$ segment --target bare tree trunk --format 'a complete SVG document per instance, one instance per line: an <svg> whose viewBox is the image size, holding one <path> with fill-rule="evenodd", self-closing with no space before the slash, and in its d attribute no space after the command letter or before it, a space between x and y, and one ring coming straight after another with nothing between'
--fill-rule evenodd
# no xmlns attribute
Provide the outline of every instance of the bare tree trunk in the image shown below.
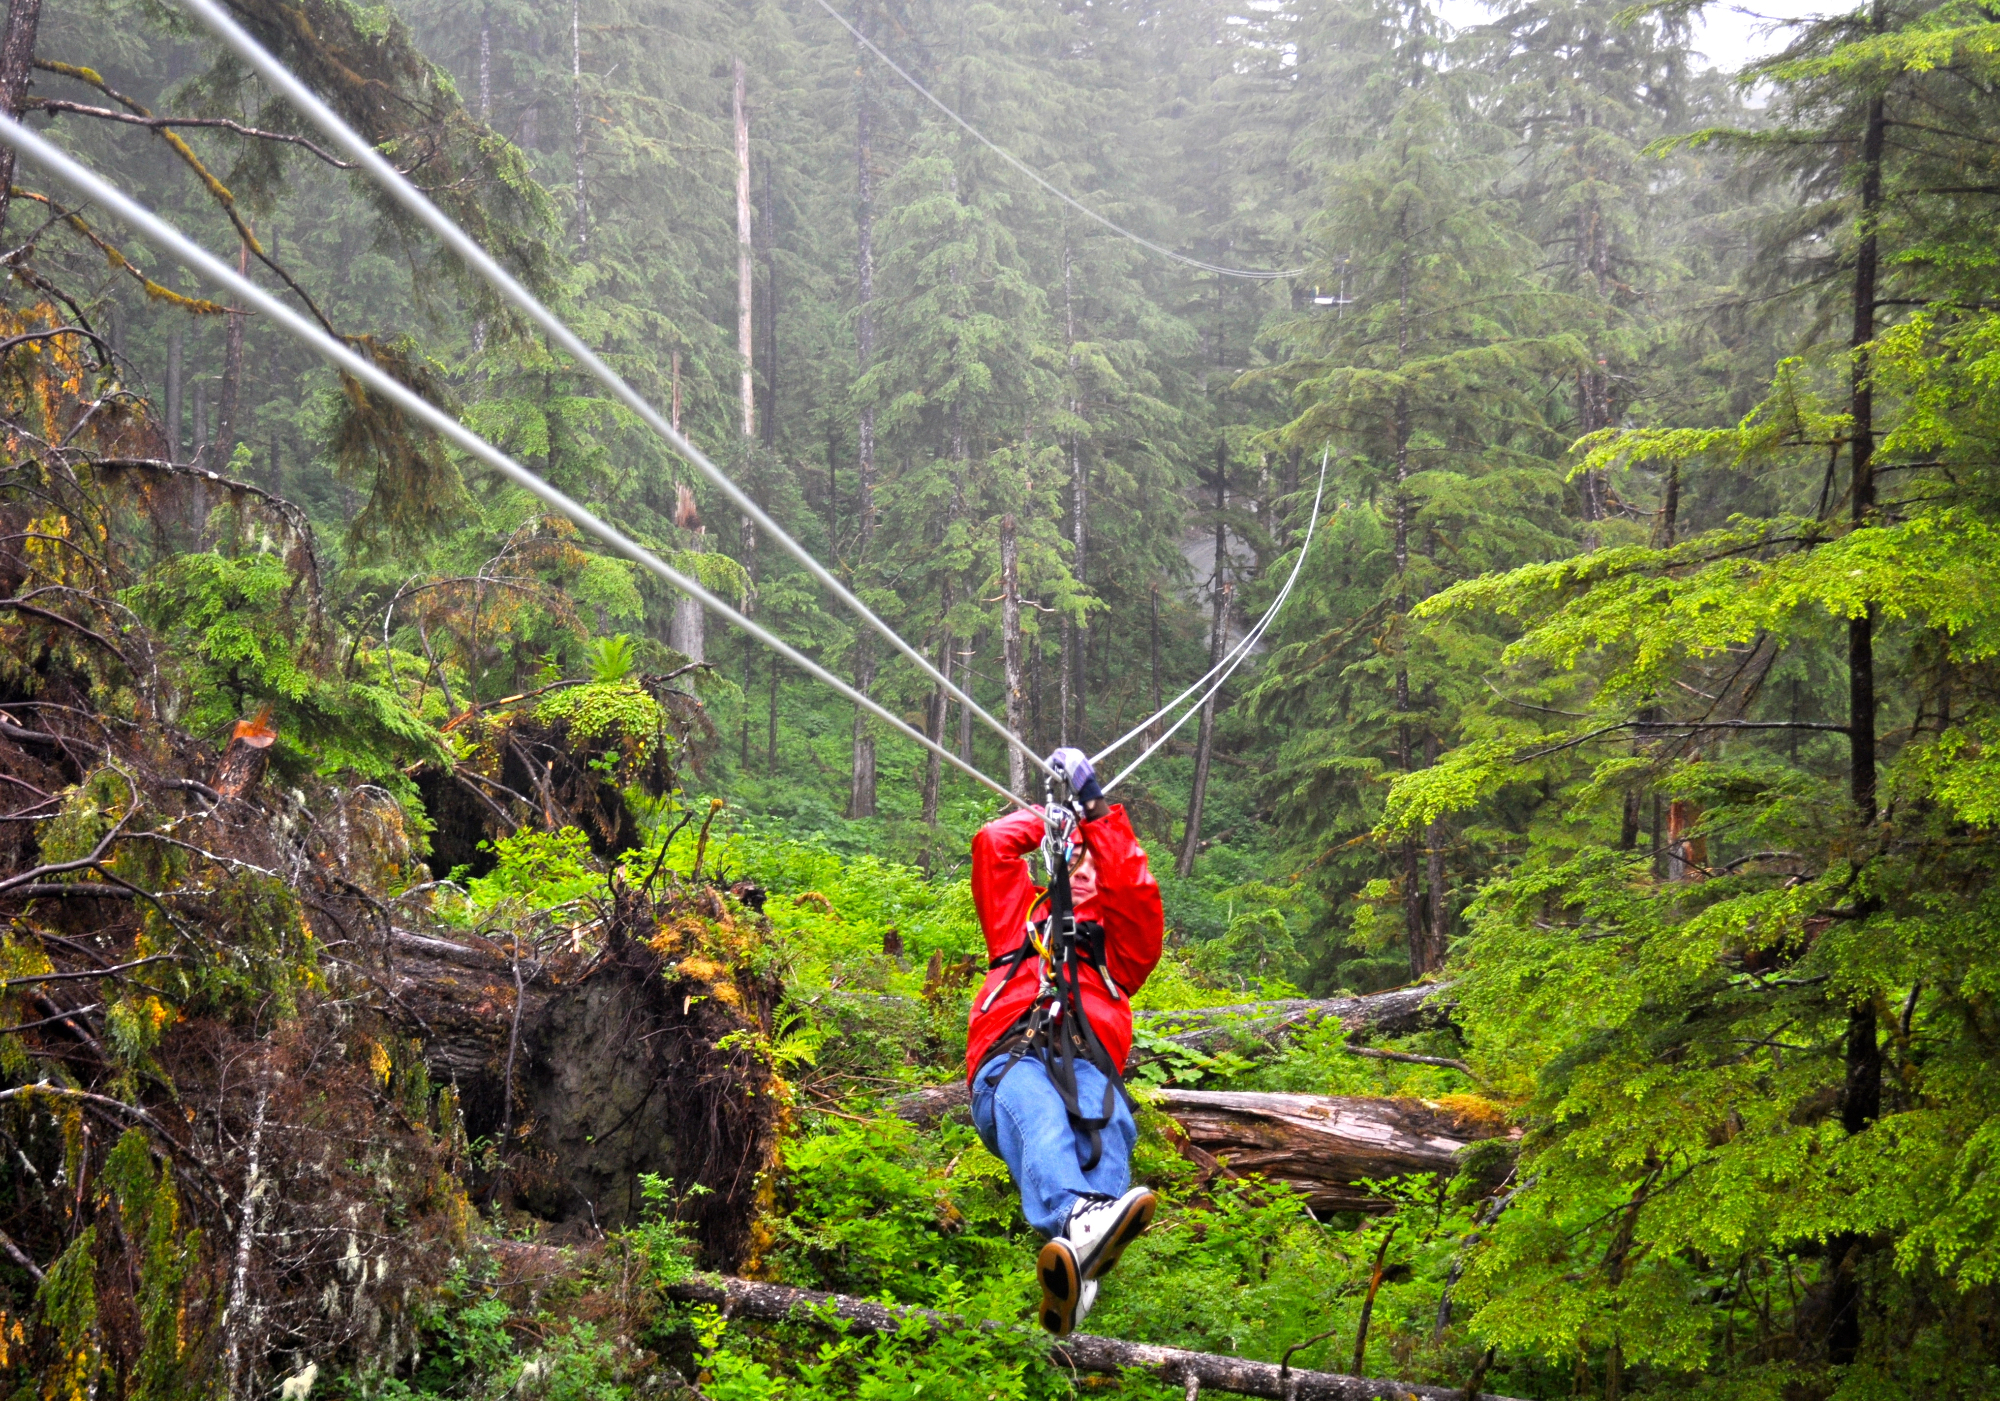
<svg viewBox="0 0 2000 1401"><path fill-rule="evenodd" d="M183 358L184 332L177 325L169 335L167 365L165 381L165 428L168 451L171 460L178 462L183 460L184 437L183 408Z"/></svg>
<svg viewBox="0 0 2000 1401"><path fill-rule="evenodd" d="M1856 253L1852 334L1850 524L1856 530L1873 527L1876 497L1873 461L1872 343L1875 337L1879 265L1878 219L1882 198L1882 166L1887 124L1885 99L1878 94L1867 102L1861 170L1861 241ZM1877 822L1877 750L1873 631L1875 606L1872 602L1848 623L1850 792L1855 821L1865 835ZM1872 997L1865 990L1849 1007L1844 1050L1843 1127L1849 1134L1861 1132L1880 1115L1882 1091L1882 1062L1877 1015ZM1828 1241L1828 1258L1836 1263L1827 1333L1828 1359L1837 1365L1854 1362L1862 1343L1862 1299L1855 1263L1871 1248L1864 1237L1845 1231ZM1885 0L1874 0L1872 26L1878 34L1886 29ZM1871 897L1862 903L1871 912L1875 902Z"/></svg>
<svg viewBox="0 0 2000 1401"><path fill-rule="evenodd" d="M211 443L211 425L207 397L207 378L198 374L193 382L192 407L191 458L198 463L203 461L208 455Z"/></svg>
<svg viewBox="0 0 2000 1401"><path fill-rule="evenodd" d="M1078 435L1072 429L1068 444L1070 476L1070 535L1073 548L1072 573L1080 586L1087 580L1087 509L1088 483ZM1066 630L1064 655L1066 704L1073 700L1075 707L1075 733L1081 743L1086 724L1088 687L1086 683L1087 625L1080 624ZM1080 417L1081 405L1075 390L1078 361L1074 348L1076 336L1072 290L1073 265L1066 227L1063 260L1065 330L1071 386L1070 409L1072 417Z"/></svg>
<svg viewBox="0 0 2000 1401"><path fill-rule="evenodd" d="M1411 426L1407 394L1398 391L1393 413L1393 562L1397 591L1394 604L1399 632L1406 622L1410 603L1407 580L1412 503L1405 485L1410 474L1409 445ZM1406 947L1413 977L1420 975L1425 963L1427 938L1424 904L1420 885L1419 854L1415 836L1406 836L1402 845ZM1406 774L1414 768L1414 737L1409 718L1410 692L1406 639L1399 638L1394 687L1394 708L1399 718L1397 728L1398 764ZM1407 254L1400 269L1398 363L1399 367L1408 356L1410 268Z"/></svg>
<svg viewBox="0 0 2000 1401"><path fill-rule="evenodd" d="M705 662L705 613L700 603L691 597L681 596L676 599L669 627L668 645L685 656L691 662ZM692 529L692 548L697 551L705 550L705 528L697 524Z"/></svg>
<svg viewBox="0 0 2000 1401"><path fill-rule="evenodd" d="M1443 967L1447 956L1450 912L1445 870L1444 847L1449 835L1443 818L1428 824L1425 837L1429 896L1429 937L1423 968L1412 970L1420 976ZM1427 733L1425 740L1425 763L1428 768L1436 763L1440 742L1434 733Z"/></svg>
<svg viewBox="0 0 2000 1401"><path fill-rule="evenodd" d="M874 335L871 307L873 297L871 112L866 86L868 56L857 39L857 244L857 372L865 374L872 358ZM857 437L856 509L858 528L857 561L864 560L873 537L875 424L873 405L863 404L858 414ZM856 707L852 735L852 773L848 814L850 818L873 816L876 809L876 764L874 738L868 727L866 713ZM865 695L871 693L875 675L872 637L864 632L857 639L854 686ZM857 28L865 32L864 14L857 13Z"/></svg>
<svg viewBox="0 0 2000 1401"><path fill-rule="evenodd" d="M1218 666L1225 651L1228 587L1226 579L1227 535L1224 512L1227 504L1227 444L1218 441L1214 476L1215 500L1214 570L1211 583L1213 606L1211 633L1210 668ZM1200 847L1200 828L1212 756L1215 714L1220 690L1211 692L1201 711L1196 748L1196 763L1181 851L1177 862L1177 873L1184 877L1190 874Z"/></svg>
<svg viewBox="0 0 2000 1401"><path fill-rule="evenodd" d="M31 68L37 36L41 0L9 0L5 37L0 40L0 107L9 117L20 118L32 73ZM0 149L0 223L4 221L8 209L15 168L15 153L11 145Z"/></svg>
<svg viewBox="0 0 2000 1401"><path fill-rule="evenodd" d="M733 111L737 163L736 194L738 271L738 345L740 365L741 433L747 439L755 435L753 279L753 251L750 185L749 123L746 102L746 69L740 56L734 60Z"/></svg>
<svg viewBox="0 0 2000 1401"><path fill-rule="evenodd" d="M782 660L774 651L770 658L770 683L768 705L768 722L766 752L766 776L776 776L778 760L778 713Z"/></svg>
<svg viewBox="0 0 2000 1401"><path fill-rule="evenodd" d="M928 828L936 825L942 774L942 756L934 749L928 753L922 800L922 820ZM947 677L951 676L952 646L949 617L954 601L951 581L947 576L942 592L938 670ZM927 716L926 733L933 743L941 745L949 708L949 694L942 685L934 686ZM927 844L923 854L927 863L930 856Z"/></svg>
<svg viewBox="0 0 2000 1401"><path fill-rule="evenodd" d="M967 696L976 696L976 681L972 665L980 636L962 639L963 646L959 664L960 688ZM967 763L972 763L972 708L961 702L959 706L959 721L957 747L960 758Z"/></svg>
<svg viewBox="0 0 2000 1401"><path fill-rule="evenodd" d="M243 1189L239 1210L239 1225L228 1306L225 1310L224 1329L226 1340L226 1395L233 1401L245 1395L243 1372L246 1351L245 1340L247 1318L256 1306L250 1301L249 1274L261 1188L260 1171L261 1142L267 1119L268 1088L260 1085L248 1145Z"/></svg>
<svg viewBox="0 0 2000 1401"><path fill-rule="evenodd" d="M571 0L572 54L573 159L575 239L579 254L587 253L589 222L585 168L585 133L583 87L581 79L580 0ZM741 81L739 64L738 88L740 93Z"/></svg>
<svg viewBox="0 0 2000 1401"><path fill-rule="evenodd" d="M768 155L764 164L764 197L761 211L766 275L764 379L765 385L765 401L762 425L763 441L767 448L775 448L778 392L778 274L775 259L775 205L772 188L772 163Z"/></svg>
<svg viewBox="0 0 2000 1401"><path fill-rule="evenodd" d="M478 90L478 104L479 118L482 125L490 125L491 115L491 8L489 4L482 11L479 44Z"/></svg>
<svg viewBox="0 0 2000 1401"><path fill-rule="evenodd" d="M1066 747L1071 744L1072 671L1071 657L1075 627L1073 620L1066 612L1060 623L1059 635L1058 694L1059 709L1058 744Z"/></svg>
<svg viewBox="0 0 2000 1401"><path fill-rule="evenodd" d="M1023 649L1020 612L1017 521L1012 513L1002 516L1000 528L1002 603L1002 631L1006 726L1014 735L1020 735L1025 725L1024 704ZM1010 745L1008 749L1008 779L1010 791L1023 796L1027 783L1026 759L1018 747Z"/></svg>
<svg viewBox="0 0 2000 1401"><path fill-rule="evenodd" d="M224 368L219 392L215 448L208 466L214 471L227 471L238 439L238 417L243 373L244 353L243 344L245 313L233 308L226 318ZM248 245L239 243L239 274L247 274Z"/></svg>
<svg viewBox="0 0 2000 1401"><path fill-rule="evenodd" d="M1157 717L1162 709L1160 629L1159 604L1160 588L1156 580L1149 590L1150 616L1150 657L1151 711ZM1147 738L1148 744L1157 742L1163 724L1157 718L1149 728Z"/></svg>

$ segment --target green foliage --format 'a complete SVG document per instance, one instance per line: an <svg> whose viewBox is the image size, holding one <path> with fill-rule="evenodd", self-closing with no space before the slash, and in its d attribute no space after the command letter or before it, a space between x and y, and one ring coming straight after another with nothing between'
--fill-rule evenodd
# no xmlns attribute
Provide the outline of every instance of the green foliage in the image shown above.
<svg viewBox="0 0 2000 1401"><path fill-rule="evenodd" d="M550 833L523 828L492 843L498 864L486 875L469 881L468 890L473 908L484 911L511 900L539 910L562 907L604 890L604 878L595 868L587 835L573 826Z"/></svg>
<svg viewBox="0 0 2000 1401"><path fill-rule="evenodd" d="M47 1271L35 1294L36 1321L51 1332L53 1365L41 1377L39 1393L44 1401L80 1401L94 1394L100 1384L103 1362L98 1335L98 1304L95 1279L98 1231L94 1224L82 1230Z"/></svg>
<svg viewBox="0 0 2000 1401"><path fill-rule="evenodd" d="M590 672L590 681L597 686L616 686L628 680L634 666L634 650L632 639L625 633L591 640L585 647L585 660Z"/></svg>
<svg viewBox="0 0 2000 1401"><path fill-rule="evenodd" d="M202 736L222 741L233 723L267 706L278 733L277 752L279 765L297 772L350 773L404 794L410 791L402 767L416 760L443 761L436 734L370 666L352 673L336 667L302 592L302 581L280 558L260 552L231 558L208 552L173 557L123 594L123 602L158 632L179 670L179 722Z"/></svg>

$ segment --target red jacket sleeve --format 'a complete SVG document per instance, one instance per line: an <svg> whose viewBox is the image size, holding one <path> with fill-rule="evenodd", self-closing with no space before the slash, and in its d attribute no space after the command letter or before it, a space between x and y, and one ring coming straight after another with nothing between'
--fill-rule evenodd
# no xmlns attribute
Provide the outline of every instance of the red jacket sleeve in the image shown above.
<svg viewBox="0 0 2000 1401"><path fill-rule="evenodd" d="M1112 805L1102 817L1083 825L1083 835L1096 869L1098 918L1105 930L1107 969L1127 998L1139 990L1161 958L1164 922L1160 891L1122 805Z"/></svg>
<svg viewBox="0 0 2000 1401"><path fill-rule="evenodd" d="M984 933L989 960L1009 954L1021 943L1028 912L1040 892L1031 879L1027 856L1038 848L1044 833L1044 820L1038 809L1018 809L981 827L973 839L971 885L975 906Z"/></svg>

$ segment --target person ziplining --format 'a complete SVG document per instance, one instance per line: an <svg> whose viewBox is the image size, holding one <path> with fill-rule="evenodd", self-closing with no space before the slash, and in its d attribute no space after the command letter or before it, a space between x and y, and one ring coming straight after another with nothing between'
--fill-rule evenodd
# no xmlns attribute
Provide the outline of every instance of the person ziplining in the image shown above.
<svg viewBox="0 0 2000 1401"><path fill-rule="evenodd" d="M1057 1337L1071 1333L1094 1306L1099 1282L1150 1224L1158 1205L1154 1192L1129 1183L1137 1129L1122 1077L1133 1036L1131 1001L1161 957L1164 919L1160 893L1123 806L1107 802L1090 760L1079 748L1059 748L1047 762L1068 783L1069 801L1015 810L987 824L973 837L971 889L991 963L969 1015L967 1065L973 1122L984 1145L1008 1165L1028 1223L1047 1239L1037 1254L1041 1325ZM1036 886L1026 858L1040 847L1049 882Z"/></svg>

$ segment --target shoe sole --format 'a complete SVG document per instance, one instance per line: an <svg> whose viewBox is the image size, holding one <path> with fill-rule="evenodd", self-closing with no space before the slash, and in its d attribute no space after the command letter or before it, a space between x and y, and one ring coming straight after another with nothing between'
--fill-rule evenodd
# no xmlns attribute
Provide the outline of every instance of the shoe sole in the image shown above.
<svg viewBox="0 0 2000 1401"><path fill-rule="evenodd" d="M1044 1244L1037 1258L1037 1273L1043 1290L1039 1318L1044 1330L1057 1337L1067 1336L1075 1327L1075 1312L1082 1293L1083 1281L1073 1254L1065 1240L1055 1239Z"/></svg>
<svg viewBox="0 0 2000 1401"><path fill-rule="evenodd" d="M1148 1229L1157 1211L1157 1197L1149 1191L1132 1200L1119 1220L1114 1224L1092 1262L1086 1278L1097 1281L1111 1271L1125 1250Z"/></svg>

